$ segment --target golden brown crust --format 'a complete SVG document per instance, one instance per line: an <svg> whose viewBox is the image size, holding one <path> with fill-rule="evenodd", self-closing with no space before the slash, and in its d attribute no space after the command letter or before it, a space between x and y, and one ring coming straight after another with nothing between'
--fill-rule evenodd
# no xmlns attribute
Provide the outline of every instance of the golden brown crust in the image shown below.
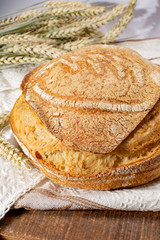
<svg viewBox="0 0 160 240"><path fill-rule="evenodd" d="M146 183L160 176L160 138L159 134L160 130L160 101L158 101L156 105L146 117L128 137L111 153L105 155L88 153L66 148L62 143L53 136L24 99L22 94L17 101L12 111L10 120L12 129L22 149L31 160L31 162L41 170L46 176L59 183L65 186L91 189L104 190L135 186ZM66 154L70 151L72 159ZM56 155L58 151L58 159L56 159L57 155ZM77 163L76 160L76 156L78 156Z"/></svg>
<svg viewBox="0 0 160 240"><path fill-rule="evenodd" d="M25 77L21 86L26 99L53 135L69 147L73 147L83 151L87 151L95 153L108 153L113 151L135 128L142 120L155 104L159 98L160 72L160 68L146 60L133 50L122 47L116 46L94 45L68 53L52 61L48 64L35 69Z"/></svg>

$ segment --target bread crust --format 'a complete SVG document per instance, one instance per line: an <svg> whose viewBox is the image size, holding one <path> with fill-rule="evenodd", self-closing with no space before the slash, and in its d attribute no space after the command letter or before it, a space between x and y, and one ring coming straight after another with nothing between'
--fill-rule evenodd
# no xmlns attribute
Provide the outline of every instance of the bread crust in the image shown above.
<svg viewBox="0 0 160 240"><path fill-rule="evenodd" d="M27 102L28 102L52 134L68 147L73 147L82 151L86 151L94 153L107 153L111 152L129 135L148 113L159 99L160 73L160 68L143 58L133 50L122 47L116 46L95 45L68 53L52 61L48 65L43 65L35 69L25 76L21 86Z"/></svg>

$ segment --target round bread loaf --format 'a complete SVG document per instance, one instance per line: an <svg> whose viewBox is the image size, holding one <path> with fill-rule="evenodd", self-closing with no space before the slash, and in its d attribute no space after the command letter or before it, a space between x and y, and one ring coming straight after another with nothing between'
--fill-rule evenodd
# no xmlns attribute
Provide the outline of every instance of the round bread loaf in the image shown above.
<svg viewBox="0 0 160 240"><path fill-rule="evenodd" d="M154 64L143 58L136 52L130 49L118 46L106 45L94 45L70 52L52 61L48 64L38 67L25 76L21 86L27 102L28 102L52 134L62 142L65 146L84 151L95 153L101 153L105 154L113 151L136 127L153 107L159 98L160 93L159 89L160 85L160 68Z"/></svg>
<svg viewBox="0 0 160 240"><path fill-rule="evenodd" d="M35 166L36 166L49 178L65 186L101 190L108 190L118 188L135 186L146 183L160 176L160 133L160 99L143 120L136 128L113 152L106 154L96 154L82 151L67 147L59 140L54 137L49 131L26 101L22 94L16 102L12 111L10 120L12 129L17 141L24 152Z"/></svg>

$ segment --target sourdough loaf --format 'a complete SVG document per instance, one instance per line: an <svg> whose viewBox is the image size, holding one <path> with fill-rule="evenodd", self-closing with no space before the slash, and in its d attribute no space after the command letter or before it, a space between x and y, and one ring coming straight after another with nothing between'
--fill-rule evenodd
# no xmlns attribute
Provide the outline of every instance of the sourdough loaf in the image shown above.
<svg viewBox="0 0 160 240"><path fill-rule="evenodd" d="M46 176L59 183L66 186L102 190L106 190L118 188L136 186L150 181L160 176L160 105L160 101L158 101L156 105L144 119L136 128L113 152L106 154L95 154L66 147L62 142L53 136L26 101L22 94L17 101L11 113L11 126L19 144L32 163L40 169Z"/></svg>
<svg viewBox="0 0 160 240"><path fill-rule="evenodd" d="M16 102L12 110L10 121L13 132L19 144L32 163L34 164L51 179L65 186L102 190L106 190L140 185L148 182L160 176L160 95L160 67L143 58L133 50L122 47L116 46L95 45L80 49L66 54L52 61L48 64L40 66L35 69L25 76L21 84L22 94Z"/></svg>
<svg viewBox="0 0 160 240"><path fill-rule="evenodd" d="M159 98L160 72L160 68L154 64L143 58L133 50L118 46L96 45L70 52L52 61L48 64L39 67L30 72L24 79L21 86L27 102L28 102L52 134L68 147L73 147L80 150L95 153L108 153L113 151L136 127L153 107Z"/></svg>

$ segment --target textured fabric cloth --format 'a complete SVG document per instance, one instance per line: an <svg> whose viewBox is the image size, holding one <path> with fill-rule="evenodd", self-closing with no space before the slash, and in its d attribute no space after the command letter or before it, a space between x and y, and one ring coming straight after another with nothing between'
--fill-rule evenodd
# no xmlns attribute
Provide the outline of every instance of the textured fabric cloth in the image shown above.
<svg viewBox="0 0 160 240"><path fill-rule="evenodd" d="M18 198L31 189L45 177L35 168L33 167L30 169L24 169L20 167L16 166L12 163L1 157L0 158L0 220L15 202ZM19 86L23 76L31 69L27 67L25 68L21 68L15 69L9 69L0 71L0 113L6 110L11 110L12 107L15 101L21 92ZM18 147L18 146L13 136L11 131L8 126L3 133L3 137L8 140L12 144Z"/></svg>
<svg viewBox="0 0 160 240"><path fill-rule="evenodd" d="M14 208L18 208L23 207L27 209L39 209L43 210L50 209L116 209L127 210L150 211L148 210L156 211L160 211L160 179L154 181L145 185L129 189L116 190L112 191L99 191L76 189L64 187L61 186L48 179L35 168L33 166L30 170L17 167L3 158L0 158L0 218L9 210L12 204ZM23 77L32 67L20 67L18 68L14 68L2 70L0 73L0 112L11 109L14 103L20 94L19 86ZM152 39L154 40L135 41L131 41L120 43L123 45L136 50L143 56L160 65L160 39ZM17 144L10 129L6 128L3 133L3 136L16 146Z"/></svg>

